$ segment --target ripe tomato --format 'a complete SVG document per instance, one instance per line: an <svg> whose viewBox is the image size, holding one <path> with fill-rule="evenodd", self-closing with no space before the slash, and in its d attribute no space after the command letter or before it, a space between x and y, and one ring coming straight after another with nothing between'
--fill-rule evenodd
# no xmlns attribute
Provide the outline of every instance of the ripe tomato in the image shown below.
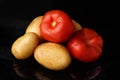
<svg viewBox="0 0 120 80"><path fill-rule="evenodd" d="M72 37L68 42L68 48L73 56L73 57L79 61L84 62L91 62L95 61L100 57L102 53L103 41L102 37L95 31L91 29L87 28L81 28L83 29L76 32L75 33Z"/></svg>
<svg viewBox="0 0 120 80"><path fill-rule="evenodd" d="M69 40L67 39L71 37L70 36L74 33L75 29L73 25L73 23L70 17L64 12L60 10L53 10L46 12L45 15L44 15L40 25L41 34L44 39L50 41L55 42L59 42L57 43L63 42L67 40Z"/></svg>

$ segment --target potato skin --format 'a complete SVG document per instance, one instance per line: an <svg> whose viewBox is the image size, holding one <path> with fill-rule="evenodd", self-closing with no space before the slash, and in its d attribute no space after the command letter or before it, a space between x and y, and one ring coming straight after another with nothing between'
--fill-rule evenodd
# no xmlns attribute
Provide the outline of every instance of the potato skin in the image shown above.
<svg viewBox="0 0 120 80"><path fill-rule="evenodd" d="M39 42L39 37L34 33L31 32L27 33L21 36L12 44L11 51L15 58L19 59L20 60L27 59L28 58L33 54L34 50L37 46Z"/></svg>
<svg viewBox="0 0 120 80"><path fill-rule="evenodd" d="M34 52L34 57L37 62L48 69L53 70L60 70L64 69L69 66L69 65L71 62L71 57L69 52L67 48L59 44L51 42L45 42L47 43L43 43L38 46L37 47Z"/></svg>
<svg viewBox="0 0 120 80"><path fill-rule="evenodd" d="M81 30L82 28L82 27L78 22L73 19L72 20L73 24L75 28L75 31Z"/></svg>
<svg viewBox="0 0 120 80"><path fill-rule="evenodd" d="M41 40L42 38L39 26L40 26L41 21L43 16L38 16L34 18L31 22L26 29L25 33L32 32L36 33L39 37Z"/></svg>

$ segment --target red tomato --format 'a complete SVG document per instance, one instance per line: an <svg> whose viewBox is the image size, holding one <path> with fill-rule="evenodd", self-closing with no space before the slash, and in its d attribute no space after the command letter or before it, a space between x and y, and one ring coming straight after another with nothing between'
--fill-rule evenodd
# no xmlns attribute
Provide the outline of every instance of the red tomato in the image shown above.
<svg viewBox="0 0 120 80"><path fill-rule="evenodd" d="M73 56L73 57L79 61L84 62L91 62L95 61L100 57L102 53L103 41L102 37L95 31L91 29L87 28L83 28L83 29L76 32L75 33L72 37L68 42L68 48Z"/></svg>
<svg viewBox="0 0 120 80"><path fill-rule="evenodd" d="M63 42L67 40L69 39L67 38L71 38L70 37L74 32L75 31L71 18L64 12L60 10L53 10L46 12L45 15L44 15L40 25L41 34L44 39L50 41L55 42L59 42L57 43Z"/></svg>

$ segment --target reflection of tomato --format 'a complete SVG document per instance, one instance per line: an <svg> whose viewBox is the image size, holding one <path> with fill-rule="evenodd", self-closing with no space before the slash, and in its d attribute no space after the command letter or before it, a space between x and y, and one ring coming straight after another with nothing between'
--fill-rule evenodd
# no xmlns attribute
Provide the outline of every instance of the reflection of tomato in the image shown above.
<svg viewBox="0 0 120 80"><path fill-rule="evenodd" d="M101 55L102 54L103 40L100 35L99 35L93 30L88 28L84 28L81 30L77 31L69 41L68 44L68 49L72 52L70 53L74 56L73 57L82 62L92 62L98 59Z"/></svg>
<svg viewBox="0 0 120 80"><path fill-rule="evenodd" d="M60 10L53 10L49 11L44 15L42 20L40 26L41 33L43 38L49 41L56 42L63 42L67 40L68 40L69 37L73 34L75 30L71 19L66 13Z"/></svg>

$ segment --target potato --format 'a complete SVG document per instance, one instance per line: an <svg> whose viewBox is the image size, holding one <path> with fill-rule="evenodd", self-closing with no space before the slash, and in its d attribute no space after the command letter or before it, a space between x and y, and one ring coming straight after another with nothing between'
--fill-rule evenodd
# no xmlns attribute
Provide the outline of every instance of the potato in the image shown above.
<svg viewBox="0 0 120 80"><path fill-rule="evenodd" d="M72 20L73 24L75 27L75 31L81 30L82 28L82 26L77 22L73 19Z"/></svg>
<svg viewBox="0 0 120 80"><path fill-rule="evenodd" d="M67 48L62 45L61 45L57 43L49 42L45 42L47 43L43 43L38 46L37 47L34 52L34 57L37 62L48 69L53 70L62 70L69 66L69 65L71 62L71 57L69 52Z"/></svg>
<svg viewBox="0 0 120 80"><path fill-rule="evenodd" d="M39 37L34 33L30 32L25 34L24 35L19 37L12 45L11 50L12 53L15 57L16 58L21 60L29 58L32 54L33 54L34 50L38 44L39 42Z"/></svg>
<svg viewBox="0 0 120 80"><path fill-rule="evenodd" d="M31 20L31 22L26 29L25 33L32 32L36 33L39 37L41 39L42 39L40 29L39 27L43 16L39 16L35 18L34 18L32 22Z"/></svg>

